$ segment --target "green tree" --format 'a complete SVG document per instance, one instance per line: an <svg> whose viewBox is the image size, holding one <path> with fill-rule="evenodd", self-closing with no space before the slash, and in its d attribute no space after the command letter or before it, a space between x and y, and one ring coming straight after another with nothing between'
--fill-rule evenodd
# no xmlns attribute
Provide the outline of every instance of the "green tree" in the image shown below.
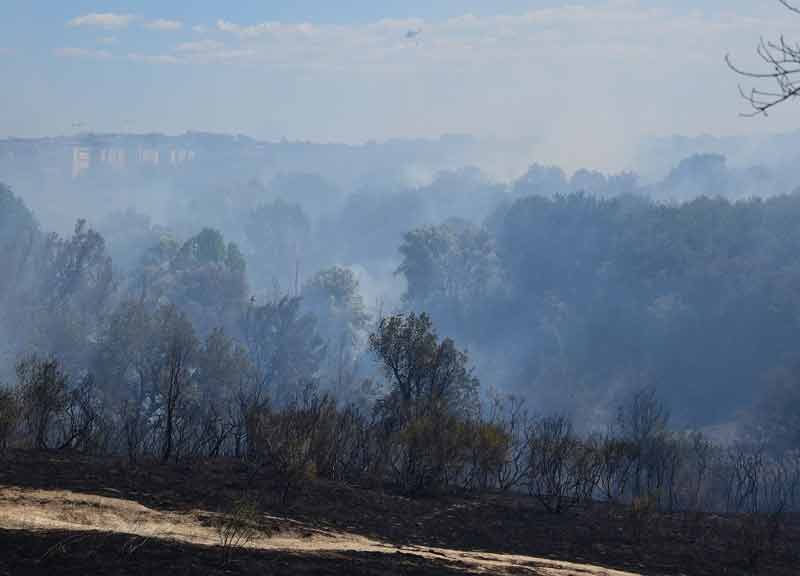
<svg viewBox="0 0 800 576"><path fill-rule="evenodd" d="M499 279L498 263L491 237L485 230L463 221L450 221L438 226L428 226L416 229L406 234L399 250L403 259L397 271L405 277L407 286L405 300L421 306L444 302L466 306L473 304L486 297L494 282Z"/></svg>
<svg viewBox="0 0 800 576"><path fill-rule="evenodd" d="M250 407L258 403L258 399L254 397L254 373L247 353L243 346L227 335L222 328L217 328L208 335L194 364L193 381L197 388L197 392L193 411L198 417L200 429L196 441L197 447L193 452L201 452L211 456L217 456L230 436L234 438L234 451L237 456L241 455L242 443L245 433L245 420Z"/></svg>
<svg viewBox="0 0 800 576"><path fill-rule="evenodd" d="M104 399L104 403L111 408L115 418L119 421L128 457L134 462L143 449L148 435L148 421L158 407L159 354L159 336L154 316L146 303L140 300L126 300L119 304L109 317L97 344L92 364L92 371L95 376Z"/></svg>
<svg viewBox="0 0 800 576"><path fill-rule="evenodd" d="M390 383L388 400L395 405L401 418L405 420L427 412L444 412L466 416L475 409L479 382L472 372L467 354L456 348L454 341L447 337L440 341L427 314L408 313L395 315L382 319L376 332L369 336L370 349L376 354Z"/></svg>
<svg viewBox="0 0 800 576"><path fill-rule="evenodd" d="M318 333L316 320L313 315L301 312L301 298L283 297L261 305L251 304L246 310L241 327L250 356L259 376L258 395L262 395L269 391L275 403L282 404L289 400L309 383L318 379L320 365L326 354L325 343Z"/></svg>
<svg viewBox="0 0 800 576"><path fill-rule="evenodd" d="M259 205L250 215L245 222L244 231L253 251L255 271L258 279L265 283L271 281L283 286L295 286L297 267L310 248L312 227L309 218L299 205L278 199L270 203Z"/></svg>
<svg viewBox="0 0 800 576"><path fill-rule="evenodd" d="M230 333L234 333L236 322L245 305L245 298L248 290L246 263L236 243L226 243L220 232L206 228L179 246L172 238L165 237L148 251L133 288L133 292L139 292L144 299L152 303L167 301L177 306L190 317L200 335L208 335L214 328L223 327Z"/></svg>
<svg viewBox="0 0 800 576"><path fill-rule="evenodd" d="M360 348L364 341L364 334L369 318L359 290L359 283L354 271L337 266L320 271L304 286L302 294L303 306L317 318L320 335L325 340L327 352L324 369L326 373L323 377L331 383L337 397L344 398L354 391L356 384L356 374Z"/></svg>
<svg viewBox="0 0 800 576"><path fill-rule="evenodd" d="M11 291L23 289L31 261L35 254L36 245L41 241L41 233L33 215L21 200L13 194L10 188L0 182L0 267L4 272L0 277L0 306Z"/></svg>
<svg viewBox="0 0 800 576"><path fill-rule="evenodd" d="M389 390L377 406L385 431L389 436L390 452L387 457L399 483L404 489L415 492L440 488L448 484L463 467L464 463L469 457L470 433L466 425L467 420L475 416L479 383L468 364L468 354L457 349L449 337L439 341L428 315L410 313L392 316L381 321L377 331L369 338L370 348L376 355L389 382Z"/></svg>

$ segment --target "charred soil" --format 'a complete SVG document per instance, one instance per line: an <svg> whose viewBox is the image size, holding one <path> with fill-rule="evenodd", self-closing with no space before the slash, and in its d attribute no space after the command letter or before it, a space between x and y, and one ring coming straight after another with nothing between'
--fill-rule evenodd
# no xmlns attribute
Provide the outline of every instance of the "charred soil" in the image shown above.
<svg viewBox="0 0 800 576"><path fill-rule="evenodd" d="M598 504L570 508L560 514L547 513L532 497L505 494L463 495L410 498L388 489L319 481L310 482L286 505L269 492L270 481L237 460L219 460L167 465L148 463L132 466L123 461L94 458L78 454L13 451L0 461L0 575L37 574L325 574L459 574L476 572L514 574L601 574L605 572L574 567L558 572L545 559L643 574L688 575L798 575L800 522L795 516L767 526L758 519L707 514L657 513L638 519L627 507ZM185 537L150 537L140 530L92 525L92 515L52 515L58 522L36 517L26 525L22 517L18 523L3 520L3 506L16 517L15 503L24 511L36 507L95 507L108 524L110 516L102 510L106 502L124 502L142 522L176 522L188 530L190 520L197 529ZM210 537L214 516L244 496L256 504L263 516L264 529L273 545L239 550L226 562ZM320 544L303 546L303 540Z"/></svg>

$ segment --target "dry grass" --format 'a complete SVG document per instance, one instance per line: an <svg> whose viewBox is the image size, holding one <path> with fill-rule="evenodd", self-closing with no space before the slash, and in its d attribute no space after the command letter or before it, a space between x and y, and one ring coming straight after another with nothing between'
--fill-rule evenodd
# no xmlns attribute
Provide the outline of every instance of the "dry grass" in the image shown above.
<svg viewBox="0 0 800 576"><path fill-rule="evenodd" d="M33 531L50 531L57 530L81 532L93 531L124 534L146 538L167 539L198 545L210 546L219 545L219 537L216 527L220 518L215 513L198 510L183 512L161 512L126 499L83 494L67 491L25 489L14 487L0 487L0 528ZM322 552L365 552L391 554L399 553L468 566L470 572L487 574L526 573L547 576L631 576L629 573L519 555L483 553L415 546L399 546L352 534L311 529L296 523L292 524L287 521L288 528L276 536L269 537L257 532L246 544L247 548L315 553ZM263 521L281 520L264 516Z"/></svg>
<svg viewBox="0 0 800 576"><path fill-rule="evenodd" d="M37 561L49 548L68 538L71 543L47 557L60 575L117 574L137 576L168 571L166 567L180 565L179 573L222 575L266 573L282 576L354 574L360 576L437 576L478 572L517 574L621 574L609 568L632 573L709 576L751 576L736 544L740 537L740 518L713 514L657 514L650 519L641 539L632 538L628 508L600 503L571 508L558 515L549 514L532 498L515 494L445 495L435 498L410 499L385 487L368 487L318 480L309 483L292 503L284 506L272 498L269 477L255 474L241 461L220 459L164 465L146 462L131 467L124 461L65 452L10 451L0 464L0 550L14 552L0 555L0 574L50 574ZM257 504L258 521L273 538L262 536L248 548L237 549L231 564L223 563L218 531L219 522L241 497ZM797 576L800 563L800 516L788 518L773 549L761 562L758 573L776 576ZM129 545L138 548L133 558L119 552ZM2 529L12 525L23 530Z"/></svg>

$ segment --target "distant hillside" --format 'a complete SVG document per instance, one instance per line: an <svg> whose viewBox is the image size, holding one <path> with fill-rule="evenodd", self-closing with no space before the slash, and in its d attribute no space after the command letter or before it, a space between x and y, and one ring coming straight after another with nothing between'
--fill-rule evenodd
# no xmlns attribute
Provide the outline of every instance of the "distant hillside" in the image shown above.
<svg viewBox="0 0 800 576"><path fill-rule="evenodd" d="M756 166L764 166L776 171L794 171L800 160L800 130L786 133L740 136L720 137L708 135L693 137L677 135L644 139L639 145L633 158L633 168L648 180L654 181L665 177L669 171L687 157L700 154L713 154L725 156L732 167L736 169L744 169Z"/></svg>

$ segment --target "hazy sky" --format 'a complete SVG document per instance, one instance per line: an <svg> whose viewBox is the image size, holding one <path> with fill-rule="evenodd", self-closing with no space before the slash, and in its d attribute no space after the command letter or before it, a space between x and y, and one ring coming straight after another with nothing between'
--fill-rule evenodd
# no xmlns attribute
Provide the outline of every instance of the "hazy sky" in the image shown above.
<svg viewBox="0 0 800 576"><path fill-rule="evenodd" d="M444 133L465 133L528 141L541 160L609 168L623 163L631 144L644 135L763 132L800 128L800 105L787 105L767 119L742 119L737 114L746 109L736 93L739 80L724 65L726 51L746 65L760 36L783 34L800 40L800 16L793 17L774 0L676 1L634 0L566 2L549 1L421 0L240 0L236 2L114 2L4 0L0 9L0 71L3 79L0 136L38 136L71 133L76 122L93 131L156 131L174 133L191 129L248 134L259 138L357 142L399 136L434 136Z"/></svg>

